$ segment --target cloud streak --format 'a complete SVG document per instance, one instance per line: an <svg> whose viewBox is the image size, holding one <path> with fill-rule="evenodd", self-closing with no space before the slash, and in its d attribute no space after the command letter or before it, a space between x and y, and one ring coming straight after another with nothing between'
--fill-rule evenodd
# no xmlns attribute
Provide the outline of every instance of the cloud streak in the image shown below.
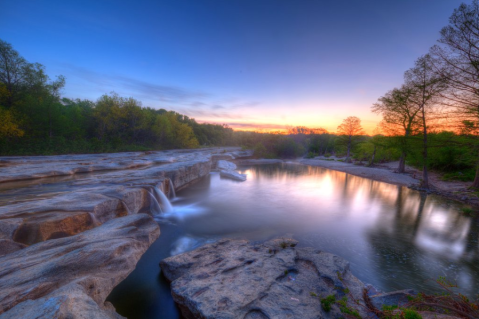
<svg viewBox="0 0 479 319"><path fill-rule="evenodd" d="M174 86L156 84L120 75L107 75L83 68L75 66L67 63L64 67L73 76L97 86L108 87L114 91L122 91L119 93L126 91L134 95L135 98L142 98L161 102L178 103L184 103L196 99L200 99L208 97L208 94L201 92L182 88Z"/></svg>
<svg viewBox="0 0 479 319"><path fill-rule="evenodd" d="M145 105L153 107L171 109L195 118L200 121L206 121L211 119L242 120L254 120L251 116L246 114L250 114L251 108L261 104L256 101L247 101L233 97L221 97L211 94L195 90L186 89L181 87L151 83L121 75L108 75L100 73L84 68L69 64L64 64L63 67L69 76L81 81L86 82L88 86L93 86L95 91L102 90L106 92L114 91L121 95L127 95L143 101Z"/></svg>

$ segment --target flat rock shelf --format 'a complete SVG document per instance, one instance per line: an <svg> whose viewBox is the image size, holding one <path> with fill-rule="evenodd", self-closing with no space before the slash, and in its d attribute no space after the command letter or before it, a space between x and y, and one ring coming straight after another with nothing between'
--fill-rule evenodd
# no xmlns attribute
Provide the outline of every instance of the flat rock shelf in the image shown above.
<svg viewBox="0 0 479 319"><path fill-rule="evenodd" d="M139 259L160 234L159 224L154 218L172 208L167 199L177 190L186 187L208 175L219 160L249 157L252 153L238 148L212 148L208 149L104 154L27 157L0 157L0 318L122 318L110 303L105 301L112 289L134 270Z"/></svg>

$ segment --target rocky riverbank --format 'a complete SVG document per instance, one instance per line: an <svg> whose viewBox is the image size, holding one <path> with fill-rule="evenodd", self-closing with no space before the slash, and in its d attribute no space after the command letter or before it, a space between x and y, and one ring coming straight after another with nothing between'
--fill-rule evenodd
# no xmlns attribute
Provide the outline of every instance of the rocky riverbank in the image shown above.
<svg viewBox="0 0 479 319"><path fill-rule="evenodd" d="M440 173L434 172L429 172L430 185L430 189L423 189L419 187L421 180L422 172L412 167L407 166L406 173L396 173L398 162L385 163L372 167L368 167L354 163L348 163L340 161L336 158L317 157L313 159L300 159L299 163L313 166L322 167L370 179L397 185L409 187L409 188L430 194L434 194L467 204L473 206L479 207L479 198L475 191L468 188L471 183L456 181L445 181Z"/></svg>
<svg viewBox="0 0 479 319"><path fill-rule="evenodd" d="M252 155L237 148L181 150L158 152L53 156L49 157L5 157L0 159L0 318L120 318L111 304L104 302L111 290L133 270L140 257L159 236L160 230L154 217L169 208L166 197L207 175L219 160Z"/></svg>
<svg viewBox="0 0 479 319"><path fill-rule="evenodd" d="M189 252L167 258L160 263L163 274L171 283L171 289L174 300L180 309L183 317L187 319L233 319L237 318L254 319L275 318L279 319L298 318L306 319L329 318L377 318L384 306L407 306L415 292L411 290L404 290L387 293L382 293L363 283L352 274L347 261L330 253L310 248L298 247L296 239L280 238L261 243L249 242L245 240L224 239L212 244L208 244ZM419 318L419 314L425 319L448 319L459 318L450 313L423 311L418 311L412 318Z"/></svg>

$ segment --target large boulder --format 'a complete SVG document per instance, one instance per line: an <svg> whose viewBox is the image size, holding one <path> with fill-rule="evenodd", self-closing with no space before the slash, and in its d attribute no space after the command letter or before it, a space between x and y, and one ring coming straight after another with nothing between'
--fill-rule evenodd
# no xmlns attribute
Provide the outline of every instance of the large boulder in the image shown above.
<svg viewBox="0 0 479 319"><path fill-rule="evenodd" d="M220 160L217 162L216 169L221 170L234 170L238 167L233 163L225 160Z"/></svg>
<svg viewBox="0 0 479 319"><path fill-rule="evenodd" d="M324 310L321 305L321 299L331 295L335 296L336 300L344 300L348 309L358 311L364 318L367 314L364 306L363 295L364 284L351 274L348 261L332 254L310 248L296 248L297 241L290 239L277 239L261 244L256 244L243 240L225 239L213 244L209 244L190 252L167 258L160 263L163 274L171 283L172 296L186 319L197 318L244 318L248 319L259 318L333 318L348 317L341 312L339 303L333 303L330 311Z"/></svg>
<svg viewBox="0 0 479 319"><path fill-rule="evenodd" d="M158 224L147 214L137 214L111 220L98 227L70 237L48 240L0 257L0 310L1 318L97 318L93 316L83 316L81 309L97 309L101 312L111 312L111 318L116 318L111 305L104 303L113 288L133 271L140 257L158 237L160 232ZM72 316L54 315L61 308L64 314L71 310ZM53 307L56 303L63 308ZM33 316L37 312L43 316ZM40 309L36 306L44 304ZM78 309L76 313L72 309ZM76 300L80 303L75 305Z"/></svg>

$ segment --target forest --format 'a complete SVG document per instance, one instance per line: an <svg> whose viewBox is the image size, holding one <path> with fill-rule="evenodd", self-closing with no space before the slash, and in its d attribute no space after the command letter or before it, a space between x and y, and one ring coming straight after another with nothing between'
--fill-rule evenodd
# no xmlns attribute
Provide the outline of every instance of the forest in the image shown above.
<svg viewBox="0 0 479 319"><path fill-rule="evenodd" d="M287 133L266 133L234 131L226 125L200 124L193 119L173 111L142 106L140 101L113 93L101 96L96 101L61 98L61 91L67 80L62 76L50 80L43 65L26 61L9 43L0 40L0 155L40 155L153 150L218 146L240 146L254 149L256 157L273 158L289 158L337 155L349 162L354 160L366 166L381 162L399 160L398 172L404 172L406 163L423 169L423 187L428 188L428 169L444 172L444 178L473 181L473 187L479 188L478 160L479 152L479 1L475 0L471 5L462 4L450 17L450 23L440 31L440 38L428 53L418 58L413 67L404 73L404 84L385 93L370 109L383 117L372 136L365 135L359 120L356 116L347 117L334 133L321 128L291 127Z"/></svg>
<svg viewBox="0 0 479 319"><path fill-rule="evenodd" d="M219 146L231 144L233 130L223 125L199 124L195 120L181 114L163 109L155 109L142 106L141 102L132 98L122 97L114 93L99 97L96 101L61 98L61 91L65 84L65 77L59 76L53 80L46 75L44 67L40 64L27 62L10 44L0 40L0 155L48 155L53 154L131 151L176 148L191 148L201 146Z"/></svg>

